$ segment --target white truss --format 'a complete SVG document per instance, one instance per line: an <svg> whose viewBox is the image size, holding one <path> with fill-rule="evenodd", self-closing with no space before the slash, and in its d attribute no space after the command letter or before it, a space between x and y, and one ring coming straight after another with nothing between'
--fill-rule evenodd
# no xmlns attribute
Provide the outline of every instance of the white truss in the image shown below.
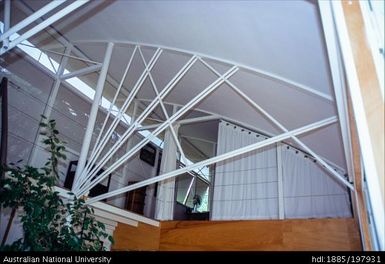
<svg viewBox="0 0 385 264"><path fill-rule="evenodd" d="M347 186L353 190L353 185L337 172L323 159L296 137L300 134L336 122L337 118L333 117L290 131L229 80L229 78L239 72L240 66L233 65L222 75L217 71L206 61L206 57L189 53L189 59L172 79L162 89L158 89L151 72L165 48L157 47L151 58L147 63L142 51L143 45L136 44L132 45L125 43L128 48L134 48L129 58L122 78L117 85L117 89L96 141L91 152L87 155L91 137L84 142L82 151L72 191L79 196L85 195L92 188L129 161L134 155L148 143L167 129L169 129L181 155L184 157L184 153L174 129L175 125L192 122L201 122L205 120L219 119L218 114L183 120L178 120L224 83L233 89L237 94L284 132L280 135L274 136L264 141L223 154L147 180L92 198L87 202L90 203L120 194L128 191L191 171L253 150L291 138L304 150L311 154L326 171ZM170 116L165 108L164 98L173 91L176 85L190 70L197 61L201 62L206 68L217 76L216 80L206 87L186 104L180 107ZM130 109L145 81L149 80L155 97L144 106L144 110L136 117L131 119L127 129L113 145L108 145L111 137L126 113ZM144 70L131 88L123 87L134 60L134 56L139 56L144 66ZM124 154L115 159L119 149L123 148L130 138L139 130L155 129L138 143L126 149ZM166 119L157 124L142 126L143 122L150 119L151 115L158 106L160 108ZM64 79L69 76L77 76L102 67L102 72L108 68L108 60L102 63L90 66L69 75L61 75ZM118 101L122 103L119 111L112 116L113 108ZM99 81L97 88L103 87L102 83L108 77L106 73ZM92 128L95 121L90 119L87 127L87 131ZM93 101L93 109L98 107L99 99ZM108 127L108 121L113 119ZM103 173L97 173L103 168ZM253 71L260 75L260 71ZM290 82L288 86L294 86ZM123 93L128 89L129 93Z"/></svg>
<svg viewBox="0 0 385 264"><path fill-rule="evenodd" d="M228 80L232 76L241 68L250 71L258 75L284 84L288 87L295 88L323 99L330 103L334 101L331 96L271 73L222 60L201 54L192 54L184 50L129 42L115 42L108 45L103 63L91 61L75 48L74 52L80 57L75 57L68 54L60 54L69 57L73 57L96 65L91 65L77 71L63 74L62 69L58 79L63 80L101 70L94 100L82 147L73 188L74 194L83 195L110 174L115 171L131 158L146 144L168 128L171 132L173 138L181 155L185 156L173 126L184 122L188 124L189 120L179 120L183 115L192 109L222 84L226 83L239 95L284 132L265 141L218 156L151 179L109 193L89 200L92 202L116 195L165 179L179 175L184 172L190 171L261 147L267 144L272 144L291 137L296 143L309 153L332 175L353 190L353 185L337 172L323 159L296 137L297 135L336 121L334 117L295 130L289 131L273 117L252 100L237 87ZM63 8L45 20L40 18L62 4L67 0L53 1L13 27L9 26L10 6L10 0L5 0L5 31L0 37L3 46L0 51L0 55L8 51L89 1L85 0L76 1ZM164 99L198 60L219 77L212 83L180 109L169 116L165 106ZM158 89L152 76L151 71L164 50L169 50L190 55L190 59L186 63L167 85L162 90ZM155 93L155 97L138 117L130 123L128 128L115 144L106 151L107 143L136 97L144 82L148 78ZM90 155L88 155L92 134L101 97L106 79L111 82L117 88L116 93L107 114L101 130L95 143ZM127 65L123 76L119 84L108 75L108 69L114 44L121 44L135 47ZM134 58L138 52L145 68L128 95L126 89L122 89L123 85ZM156 129L130 149L117 160L106 166L109 161L136 131L145 129ZM145 127L141 125L159 105L166 119L162 123ZM203 59L205 58L221 61L232 66L226 73L221 75ZM120 93L126 96L123 104L115 115L111 124L107 129L107 124ZM156 47L156 51L148 63L146 62L140 46ZM12 41L8 37L36 21L41 22ZM196 118L197 122L206 119L218 118L216 114L206 117ZM101 168L105 169L103 173L97 175ZM54 51L46 51L59 54ZM107 152L102 155L103 151Z"/></svg>
<svg viewBox="0 0 385 264"><path fill-rule="evenodd" d="M25 40L37 34L44 29L67 15L85 4L91 0L78 0L66 6L50 16L40 23L36 25L19 36L15 39L11 40L10 37L14 34L19 32L36 21L37 21L42 17L66 2L68 0L59 0L53 1L48 4L29 16L18 23L11 28L9 23L11 11L11 0L5 0L4 5L5 29L3 33L0 37L0 42L3 42L2 48L0 50L0 55L4 54L4 53L9 51Z"/></svg>

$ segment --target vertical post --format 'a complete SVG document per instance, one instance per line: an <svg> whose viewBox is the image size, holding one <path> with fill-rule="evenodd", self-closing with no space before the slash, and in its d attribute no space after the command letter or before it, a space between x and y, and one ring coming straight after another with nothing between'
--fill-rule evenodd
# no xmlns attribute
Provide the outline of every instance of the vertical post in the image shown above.
<svg viewBox="0 0 385 264"><path fill-rule="evenodd" d="M106 79L109 66L114 44L111 42L109 42L106 50L101 71L99 77L95 91L94 99L91 108L88 122L84 137L79 159L76 171L74 183L72 187L72 191L76 187L80 180L80 176L85 166L88 153L91 141L95 123L99 106L102 96L104 85Z"/></svg>
<svg viewBox="0 0 385 264"><path fill-rule="evenodd" d="M0 166L5 166L7 162L7 154L8 132L8 79L4 77L1 81L0 88L1 110L1 129L0 162ZM5 244L7 237L16 211L17 210L13 209L10 216L7 227L5 231L1 245ZM0 179L5 179L5 171L0 171ZM3 217L2 212L2 208L0 205L0 224Z"/></svg>
<svg viewBox="0 0 385 264"><path fill-rule="evenodd" d="M0 156L0 166L5 166L7 162L7 150L8 122L8 79L4 77L1 82L0 88L1 108L1 142L0 149L1 147ZM2 172L0 176L2 180L5 176L5 172Z"/></svg>
<svg viewBox="0 0 385 264"><path fill-rule="evenodd" d="M145 201L144 212L144 216L145 216L149 218L154 218L156 201L155 193L157 186L156 182L152 184L147 186L146 191ZM156 147L155 162L151 173L151 177L155 177L159 174L157 174L157 169L159 165L159 161L160 149Z"/></svg>
<svg viewBox="0 0 385 264"><path fill-rule="evenodd" d="M64 71L68 61L68 56L66 55L69 55L72 49L72 45L68 45L65 50L64 56L63 57L60 63L57 73L55 77L56 78L51 90L47 103L43 112L43 115L49 119L59 90L61 84L61 80L60 76L62 75ZM37 153L38 146L41 141L42 138L39 133L41 129L38 129L37 134L35 138L35 145L34 145L31 153L29 159L28 164L33 165L35 165Z"/></svg>
<svg viewBox="0 0 385 264"><path fill-rule="evenodd" d="M163 181L159 183L158 188L158 194L155 209L155 218L159 220L173 220L174 213L175 199L175 178L170 178ZM171 128L167 128L164 138L164 145L162 158L161 163L161 174L175 170L177 166L177 145L172 135ZM179 125L174 127L176 135L178 133ZM177 110L175 105L173 109L173 114L175 114Z"/></svg>
<svg viewBox="0 0 385 264"><path fill-rule="evenodd" d="M278 178L277 176L278 182L278 196L279 214L279 219L284 219L284 206L283 187L283 182L282 163L282 147L281 143L278 142L276 145L277 157L277 168Z"/></svg>
<svg viewBox="0 0 385 264"><path fill-rule="evenodd" d="M9 30L10 26L10 21L11 5L11 1L9 0L5 0L4 3L4 29L3 34ZM3 47L6 51L8 49L9 43L9 37L8 37L4 39L3 43Z"/></svg>
<svg viewBox="0 0 385 264"><path fill-rule="evenodd" d="M133 112L131 117L131 121L130 125L137 121L136 120L138 109L138 102L139 101L135 100L132 102L134 103L133 108ZM128 164L125 164L123 171L124 175L123 176L124 182L124 186L126 186L128 182L128 177L129 179L130 174L128 170ZM134 137L135 139L135 134L134 134L127 140L126 151L127 153L135 144Z"/></svg>

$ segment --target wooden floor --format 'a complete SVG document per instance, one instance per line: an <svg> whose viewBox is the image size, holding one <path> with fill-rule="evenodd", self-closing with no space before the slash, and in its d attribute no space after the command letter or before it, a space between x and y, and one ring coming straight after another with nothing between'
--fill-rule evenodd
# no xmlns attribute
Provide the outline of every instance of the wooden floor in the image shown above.
<svg viewBox="0 0 385 264"><path fill-rule="evenodd" d="M162 222L160 228L143 225L137 229L119 224L114 233L115 244L113 250L149 250L172 251L252 251L268 250L270 251L281 250L285 251L300 250L342 251L361 250L360 238L358 228L354 219L341 218L341 219L284 220L262 221L170 221Z"/></svg>

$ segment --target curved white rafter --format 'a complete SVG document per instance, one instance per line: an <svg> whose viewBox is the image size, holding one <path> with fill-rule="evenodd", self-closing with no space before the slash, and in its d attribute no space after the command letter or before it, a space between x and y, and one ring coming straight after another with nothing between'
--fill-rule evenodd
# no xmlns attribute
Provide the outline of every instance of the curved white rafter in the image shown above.
<svg viewBox="0 0 385 264"><path fill-rule="evenodd" d="M125 45L135 46L139 46L165 50L184 54L192 56L195 55L195 56L212 60L226 64L230 66L235 66L239 68L256 74L266 79L270 79L283 84L290 88L294 88L310 95L318 97L324 100L329 103L335 102L332 96L319 91L307 86L286 78L273 73L245 65L206 54L191 51L183 49L170 47L162 45L156 45L152 44L135 42L131 41L120 41L114 40L113 43L118 46ZM75 44L79 44L90 43L88 44L97 43L106 43L106 40L78 40L71 43Z"/></svg>

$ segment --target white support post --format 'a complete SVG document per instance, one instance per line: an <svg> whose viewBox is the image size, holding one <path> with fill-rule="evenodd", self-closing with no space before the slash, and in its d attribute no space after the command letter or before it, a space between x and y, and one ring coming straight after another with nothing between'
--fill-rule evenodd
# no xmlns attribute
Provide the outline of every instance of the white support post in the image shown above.
<svg viewBox="0 0 385 264"><path fill-rule="evenodd" d="M336 171L318 155L312 150L308 147L294 135L292 138L302 148L316 159L326 170L329 174L334 176L335 178L354 191L354 186ZM261 113L265 116L275 125L285 132L289 131L278 121L266 111L256 103L248 96L231 82L229 80L225 80L226 84L227 84L238 94L244 99L248 102ZM220 74L211 66L208 63L201 59L200 61L205 65L217 75Z"/></svg>
<svg viewBox="0 0 385 264"><path fill-rule="evenodd" d="M155 218L158 220L173 220L174 213L175 197L175 178L171 178L163 181L159 182L158 188L158 192L155 207ZM172 133L170 128L168 128L165 133L164 140L164 145L162 158L161 163L160 172L161 174L175 170L177 167L177 148L175 140L173 138ZM179 129L176 127L176 131Z"/></svg>
<svg viewBox="0 0 385 264"><path fill-rule="evenodd" d="M68 61L68 57L64 56L63 56L59 66L55 81L50 93L47 103L44 110L43 115L48 119L50 118L56 99L61 83L61 79L59 78L62 74L64 71ZM42 138L39 134L40 128L38 131L38 135L36 136L35 145L32 150L29 161L28 162L30 165L35 164L36 160L37 149L38 147L37 146L40 142ZM69 55L72 49L72 45L68 45L65 49L65 54Z"/></svg>
<svg viewBox="0 0 385 264"><path fill-rule="evenodd" d="M206 166L228 159L259 149L284 140L294 136L298 135L320 128L331 124L336 122L337 118L333 116L297 129L283 133L281 134L256 143L243 147L197 163L175 170L171 172L160 175L156 177L145 180L120 189L89 199L86 203L89 204L123 193L137 189L150 184L174 177L182 174L189 171L192 171L201 167Z"/></svg>
<svg viewBox="0 0 385 264"><path fill-rule="evenodd" d="M79 159L76 171L74 183L72 189L74 190L79 181L80 176L85 166L93 132L99 106L102 96L104 85L108 70L113 49L114 44L110 42L107 46L103 62L103 66L101 70L95 91L94 99L91 108L88 122L84 137Z"/></svg>
<svg viewBox="0 0 385 264"><path fill-rule="evenodd" d="M284 201L283 182L283 177L282 158L282 147L281 143L277 143L276 145L277 163L277 168L278 192L278 197L279 219L284 219Z"/></svg>
<svg viewBox="0 0 385 264"><path fill-rule="evenodd" d="M162 132L171 124L177 120L193 107L205 98L229 78L235 74L239 69L235 66L234 66L207 87L197 95L190 101L185 105L175 114L167 120L159 127L145 138L132 149L124 155L116 162L108 168L91 183L90 181L88 186L83 188L83 192L88 190L94 186L108 175L119 167L130 158L146 144L153 138ZM153 102L156 101L156 97ZM167 89L165 88L162 92Z"/></svg>
<svg viewBox="0 0 385 264"><path fill-rule="evenodd" d="M42 22L26 32L14 40L10 42L7 49L6 50L3 46L0 50L0 55L1 55L10 50L25 40L33 36L41 31L45 28L49 26L73 11L85 4L91 0L77 0L56 13ZM35 20L38 19L37 17Z"/></svg>
<svg viewBox="0 0 385 264"><path fill-rule="evenodd" d="M0 41L4 41L4 45L5 43L6 38L7 39L13 34L19 31L32 23L41 17L57 7L62 4L68 0L57 0L51 2L40 9L31 15L21 21L15 25L11 28L9 28L9 24L8 23L8 28L5 28L4 32L5 33L0 36ZM7 18L6 20L6 16L4 16L4 24L6 24ZM5 5L10 2L10 0L5 0ZM5 12L7 8L8 7L5 7Z"/></svg>
<svg viewBox="0 0 385 264"><path fill-rule="evenodd" d="M9 31L10 25L11 7L11 1L9 0L4 0L4 31L0 38L3 42L3 46L1 46L5 49L8 49L9 41L9 37L6 33Z"/></svg>
<svg viewBox="0 0 385 264"><path fill-rule="evenodd" d="M95 64L97 65L92 65L73 72L62 75L61 76L60 78L63 80L69 79L74 77L78 77L84 75L100 70L102 66L102 64Z"/></svg>

